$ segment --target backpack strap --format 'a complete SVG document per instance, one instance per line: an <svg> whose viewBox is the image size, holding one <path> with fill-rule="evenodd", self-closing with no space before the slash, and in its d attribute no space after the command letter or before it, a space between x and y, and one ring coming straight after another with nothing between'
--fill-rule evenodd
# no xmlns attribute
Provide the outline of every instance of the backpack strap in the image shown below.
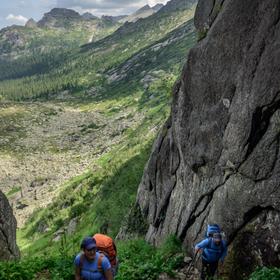
<svg viewBox="0 0 280 280"><path fill-rule="evenodd" d="M102 273L104 273L102 266L102 261L104 257L104 254L100 253L98 259L98 264L97 268L98 266L98 271Z"/></svg>
<svg viewBox="0 0 280 280"><path fill-rule="evenodd" d="M212 244L212 237L208 237L208 242L206 248L210 249Z"/></svg>
<svg viewBox="0 0 280 280"><path fill-rule="evenodd" d="M100 253L98 258L97 265L97 270L95 271L91 270L89 271L96 272L104 273L102 266L102 261L104 257L104 254ZM82 270L85 258L85 255L83 254L81 254L79 264L80 271Z"/></svg>
<svg viewBox="0 0 280 280"><path fill-rule="evenodd" d="M84 262L85 257L84 254L81 254L79 262L79 266L80 270L82 270Z"/></svg>
<svg viewBox="0 0 280 280"><path fill-rule="evenodd" d="M213 238L211 237L208 238L208 243L206 247L206 248L211 249L212 249L212 246ZM222 250L222 253L225 248L224 244L223 239L221 239L220 246L221 252Z"/></svg>

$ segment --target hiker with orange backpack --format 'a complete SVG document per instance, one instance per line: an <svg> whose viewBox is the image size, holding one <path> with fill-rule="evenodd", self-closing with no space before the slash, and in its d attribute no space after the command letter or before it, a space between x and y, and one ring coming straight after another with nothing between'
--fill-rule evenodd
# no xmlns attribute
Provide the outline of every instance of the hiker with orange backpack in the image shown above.
<svg viewBox="0 0 280 280"><path fill-rule="evenodd" d="M112 238L104 234L98 233L97 233L92 237L95 239L98 251L99 252L105 255L109 260L111 265L111 269L114 277L115 277L118 271L118 267L117 250L116 246Z"/></svg>
<svg viewBox="0 0 280 280"><path fill-rule="evenodd" d="M97 247L96 240L91 237L85 237L81 244L81 248L83 252L77 255L74 262L75 266L75 280L113 280L113 276L110 262L107 257L103 254L97 251Z"/></svg>
<svg viewBox="0 0 280 280"><path fill-rule="evenodd" d="M209 280L213 278L217 270L219 261L223 264L225 258L227 254L227 246L226 241L222 239L222 234L219 225L215 224L212 224L207 226L206 238L197 244L195 246L195 250L196 254L201 251L202 255L202 261L201 280Z"/></svg>

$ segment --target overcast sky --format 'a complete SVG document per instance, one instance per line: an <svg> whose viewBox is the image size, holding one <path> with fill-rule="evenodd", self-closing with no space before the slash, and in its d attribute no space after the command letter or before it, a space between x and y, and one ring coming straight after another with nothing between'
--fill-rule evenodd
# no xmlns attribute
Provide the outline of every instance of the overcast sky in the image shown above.
<svg viewBox="0 0 280 280"><path fill-rule="evenodd" d="M147 4L153 6L159 3L167 4L165 3L169 0L0 0L0 29L7 26L14 24L24 25L27 20L31 17L37 21L42 18L43 14L51 10L52 8L57 7L70 8L75 10L80 13L89 12L97 16L106 15L114 15L129 14Z"/></svg>

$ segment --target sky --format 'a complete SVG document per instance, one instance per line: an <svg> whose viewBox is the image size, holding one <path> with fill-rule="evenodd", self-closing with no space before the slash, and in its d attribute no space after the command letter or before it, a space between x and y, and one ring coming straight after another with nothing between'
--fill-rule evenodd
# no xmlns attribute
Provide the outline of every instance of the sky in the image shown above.
<svg viewBox="0 0 280 280"><path fill-rule="evenodd" d="M29 18L32 18L37 21L41 19L44 13L49 12L51 9L56 7L73 9L77 11L81 14L85 12L89 12L97 16L106 15L117 15L130 14L147 4L153 6L159 3L166 4L167 0L0 0L0 29L7 26L14 25L12 24L24 25Z"/></svg>

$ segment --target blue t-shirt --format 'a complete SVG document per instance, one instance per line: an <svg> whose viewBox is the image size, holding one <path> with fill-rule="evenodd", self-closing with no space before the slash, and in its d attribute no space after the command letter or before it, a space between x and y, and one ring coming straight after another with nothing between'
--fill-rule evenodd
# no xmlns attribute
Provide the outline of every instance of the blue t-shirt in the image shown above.
<svg viewBox="0 0 280 280"><path fill-rule="evenodd" d="M83 279L88 280L106 280L103 273L99 272L98 269L98 260L100 253L96 251L96 255L95 258L92 262L88 261L84 256L83 259L83 264L81 270L81 275ZM106 256L104 256L102 260L101 267L102 265L103 272L111 268L110 262ZM77 255L74 261L75 266L81 267L80 266L80 260L82 253L78 254L80 255Z"/></svg>
<svg viewBox="0 0 280 280"><path fill-rule="evenodd" d="M212 238L208 238L195 245L196 250L197 249L203 249L203 251L202 258L209 263L213 263L219 261L220 259L223 263L225 257L227 254L227 245L224 239L220 245L216 245Z"/></svg>

